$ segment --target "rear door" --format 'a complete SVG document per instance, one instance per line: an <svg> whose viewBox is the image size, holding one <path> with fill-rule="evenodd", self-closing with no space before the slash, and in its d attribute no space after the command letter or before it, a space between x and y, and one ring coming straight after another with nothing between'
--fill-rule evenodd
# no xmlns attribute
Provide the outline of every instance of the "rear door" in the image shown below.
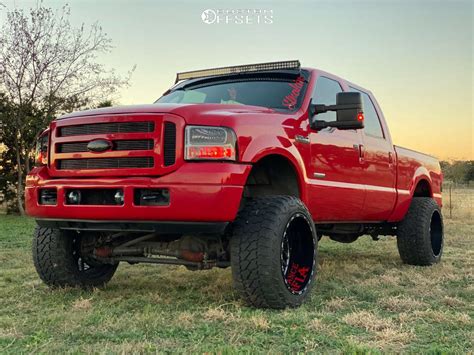
<svg viewBox="0 0 474 355"><path fill-rule="evenodd" d="M311 162L308 173L310 182L309 205L314 219L319 222L358 221L362 219L365 194L365 189L360 180L362 169L359 159L359 147L362 142L360 132L356 130L339 130L332 128L328 128L315 132L310 132L311 156ZM318 76L312 96L312 103L331 105L336 104L336 94L344 90L338 80L324 76ZM327 112L316 116L317 120L336 121L336 112Z"/></svg>
<svg viewBox="0 0 474 355"><path fill-rule="evenodd" d="M360 92L362 96L364 108L364 124L365 128L362 130L361 163L362 172L360 180L366 187L366 196L363 211L363 219L369 221L383 221L389 218L396 201L396 175L395 152L391 141L381 122L381 112L378 112L374 100L370 94L350 86L350 90Z"/></svg>

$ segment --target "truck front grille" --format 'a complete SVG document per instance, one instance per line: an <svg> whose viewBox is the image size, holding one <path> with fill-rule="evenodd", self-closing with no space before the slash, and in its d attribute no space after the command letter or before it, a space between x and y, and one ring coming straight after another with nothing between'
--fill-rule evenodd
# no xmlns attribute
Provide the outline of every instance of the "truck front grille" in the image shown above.
<svg viewBox="0 0 474 355"><path fill-rule="evenodd" d="M154 168L154 162L152 157L127 157L125 158L102 158L80 159L69 159L57 160L57 168L60 170L80 170L103 169L112 169L135 168Z"/></svg>
<svg viewBox="0 0 474 355"><path fill-rule="evenodd" d="M172 116L168 117L163 114L136 113L124 115L103 115L95 117L87 117L79 119L53 121L51 134L50 175L56 177L74 177L141 176L160 176L171 171L177 164L177 154L180 150L181 132L178 128L184 125L180 118Z"/></svg>

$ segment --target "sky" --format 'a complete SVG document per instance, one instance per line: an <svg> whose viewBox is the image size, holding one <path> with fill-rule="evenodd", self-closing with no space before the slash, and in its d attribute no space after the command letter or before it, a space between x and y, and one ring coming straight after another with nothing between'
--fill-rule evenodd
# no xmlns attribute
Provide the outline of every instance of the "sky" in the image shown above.
<svg viewBox="0 0 474 355"><path fill-rule="evenodd" d="M441 159L474 159L473 90L473 1L433 1L429 0L371 1L340 0L324 1L238 1L70 0L71 20L76 25L98 21L112 39L114 46L112 53L102 56L100 61L124 74L136 65L130 87L123 90L117 102L121 104L151 103L174 83L176 72L214 67L291 59L299 59L303 66L317 68L333 73L372 91L380 105L388 122L394 143L434 155ZM272 15L272 24L204 23L200 15L205 9L222 10L254 9L265 10ZM35 5L36 1L0 0L8 8L27 8ZM43 0L45 6L60 7L66 2ZM0 8L0 21L4 20L5 8Z"/></svg>

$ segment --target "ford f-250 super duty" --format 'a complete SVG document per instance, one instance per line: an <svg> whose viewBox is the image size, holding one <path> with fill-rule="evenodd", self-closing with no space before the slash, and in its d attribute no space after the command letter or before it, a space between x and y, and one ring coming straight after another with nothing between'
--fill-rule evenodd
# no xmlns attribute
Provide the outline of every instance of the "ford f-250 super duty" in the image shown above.
<svg viewBox="0 0 474 355"><path fill-rule="evenodd" d="M334 75L319 70L300 67L299 61L287 61L178 73L175 85L152 105L106 108L73 113L57 118L38 139L37 165L27 177L26 200L27 213L37 219L33 245L34 264L43 281L52 286L98 286L110 281L120 262L172 264L183 265L192 270L231 266L235 289L247 303L259 307L281 308L301 305L315 281L318 241L323 235L346 244L364 235L395 235L402 262L414 265L430 265L440 260L443 248L443 224L441 210L441 174L439 162L430 156L393 145L383 113L371 92Z"/></svg>

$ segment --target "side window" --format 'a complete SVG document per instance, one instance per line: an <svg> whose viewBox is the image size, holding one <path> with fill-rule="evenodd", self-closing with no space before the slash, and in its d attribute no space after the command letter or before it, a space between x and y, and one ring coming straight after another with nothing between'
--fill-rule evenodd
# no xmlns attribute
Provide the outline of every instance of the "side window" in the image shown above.
<svg viewBox="0 0 474 355"><path fill-rule="evenodd" d="M312 95L312 104L319 104L332 105L336 104L336 94L343 91L340 85L337 81L322 76L317 79L315 89ZM316 116L318 120L331 121L336 121L336 111L329 111L325 113L321 113Z"/></svg>
<svg viewBox="0 0 474 355"><path fill-rule="evenodd" d="M349 88L353 91L360 92L362 96L364 111L364 130L365 134L376 137L380 138L384 138L383 130L382 129L378 115L372 101L367 93L361 91L355 88L351 87Z"/></svg>

